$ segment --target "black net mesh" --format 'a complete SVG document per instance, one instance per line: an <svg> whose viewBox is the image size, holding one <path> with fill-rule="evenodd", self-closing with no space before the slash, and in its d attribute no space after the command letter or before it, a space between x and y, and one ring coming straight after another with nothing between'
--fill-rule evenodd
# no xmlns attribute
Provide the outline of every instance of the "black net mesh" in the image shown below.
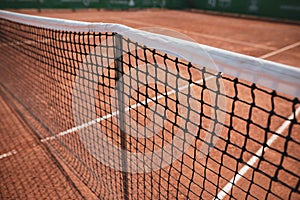
<svg viewBox="0 0 300 200"><path fill-rule="evenodd" d="M63 195L56 198L82 198L80 183L90 190L90 194L102 199L205 199L229 197L233 199L299 199L299 163L300 123L298 115L300 103L298 98L290 97L264 87L213 71L135 42L133 38L129 39L115 33L83 32L60 31L30 26L0 19L0 85L2 97L12 106L35 134L28 135L26 131L19 131L18 135L14 137L14 125L7 122L2 122L1 136L0 157L1 182L0 197L15 199L13 191L18 191L19 185L32 185L32 187L23 187L22 195L43 198L63 189ZM41 168L39 172L30 172L26 167L31 160ZM33 186L44 176L48 176L43 188ZM52 161L41 160L42 155L50 157ZM48 168L57 170L58 175L54 175ZM27 140L35 140L37 144L33 145ZM9 170L16 175L7 175ZM16 167L10 168L17 164L21 171ZM31 179L34 173L37 179ZM46 165L45 169L40 165Z"/></svg>

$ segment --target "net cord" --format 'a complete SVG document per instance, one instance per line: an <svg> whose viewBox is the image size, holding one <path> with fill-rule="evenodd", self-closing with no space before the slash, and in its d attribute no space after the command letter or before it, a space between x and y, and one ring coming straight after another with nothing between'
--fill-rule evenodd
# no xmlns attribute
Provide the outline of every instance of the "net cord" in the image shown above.
<svg viewBox="0 0 300 200"><path fill-rule="evenodd" d="M251 82L295 97L300 97L300 69L295 67L269 61L241 54L204 45L167 36L148 32L128 27L120 24L83 22L63 19L43 17L17 13L8 11L0 10L0 18L32 26L56 30L80 32L114 32L131 39L150 48L156 49L168 54L188 61L194 64L207 67L207 68Z"/></svg>

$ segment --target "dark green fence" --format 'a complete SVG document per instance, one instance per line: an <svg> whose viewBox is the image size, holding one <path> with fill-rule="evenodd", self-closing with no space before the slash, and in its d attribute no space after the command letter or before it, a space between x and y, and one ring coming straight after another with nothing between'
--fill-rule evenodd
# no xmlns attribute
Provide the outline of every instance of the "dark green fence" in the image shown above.
<svg viewBox="0 0 300 200"><path fill-rule="evenodd" d="M300 0L0 0L0 9L11 8L97 8L118 9L141 8L159 8L182 9L190 8L215 11L221 12L243 14L266 17L295 20L300 20Z"/></svg>
<svg viewBox="0 0 300 200"><path fill-rule="evenodd" d="M185 2L182 0L0 0L0 8L4 9L5 8L99 8L118 9L141 8L165 8L180 9L185 8Z"/></svg>
<svg viewBox="0 0 300 200"><path fill-rule="evenodd" d="M296 20L300 20L300 0L196 0L192 1L189 1L191 7L204 10L210 10L214 11L231 13L244 14L274 18L289 19Z"/></svg>

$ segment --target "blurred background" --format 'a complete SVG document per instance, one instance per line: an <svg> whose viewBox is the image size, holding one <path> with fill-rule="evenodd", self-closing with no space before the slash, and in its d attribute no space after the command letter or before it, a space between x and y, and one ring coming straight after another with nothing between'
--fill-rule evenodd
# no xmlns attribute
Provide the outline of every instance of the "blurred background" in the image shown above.
<svg viewBox="0 0 300 200"><path fill-rule="evenodd" d="M42 10L42 9L63 8L67 8L75 10L78 9L94 8L99 9L132 9L155 8L177 9L184 10L197 10L207 12L213 12L238 15L245 16L260 17L274 19L279 19L296 21L300 20L300 0L0 0L0 9L22 9L26 8Z"/></svg>

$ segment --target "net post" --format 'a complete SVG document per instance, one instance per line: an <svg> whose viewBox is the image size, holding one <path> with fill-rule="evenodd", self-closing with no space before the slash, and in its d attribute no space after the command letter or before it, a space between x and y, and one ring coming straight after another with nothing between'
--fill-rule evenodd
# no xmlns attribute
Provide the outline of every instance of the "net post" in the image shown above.
<svg viewBox="0 0 300 200"><path fill-rule="evenodd" d="M127 159L127 139L126 132L125 119L124 88L124 84L119 82L117 91L118 95L118 102L119 122L120 134L122 153L122 172L123 182L124 198L125 200L129 200L128 185L127 166L128 168ZM119 34L115 34L114 37L114 43L115 49L114 54L114 60L115 68L116 76L115 74L116 79L116 83L118 82L123 75L124 74L122 50L123 50L123 43L122 45L123 40L122 36Z"/></svg>

